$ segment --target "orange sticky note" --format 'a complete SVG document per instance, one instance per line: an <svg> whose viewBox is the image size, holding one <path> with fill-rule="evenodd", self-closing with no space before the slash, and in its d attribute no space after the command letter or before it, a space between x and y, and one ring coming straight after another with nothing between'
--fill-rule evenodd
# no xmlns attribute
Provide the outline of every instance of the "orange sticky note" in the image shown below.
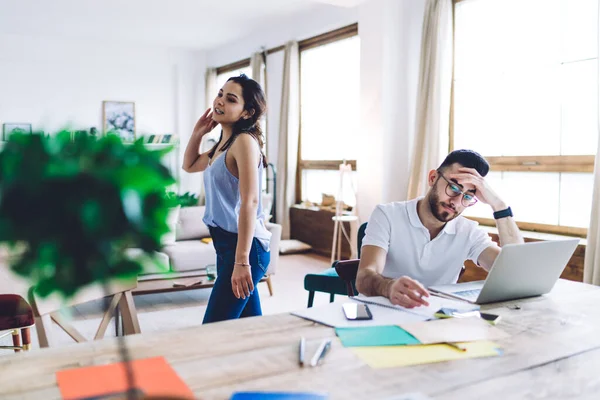
<svg viewBox="0 0 600 400"><path fill-rule="evenodd" d="M64 400L72 400L107 395L117 393L125 393L129 388L125 364L121 362L112 364L78 368L60 371L56 372L57 382ZM145 395L156 396L174 396L187 399L194 399L194 395L184 382L162 356L146 359L134 360L130 363L133 376L133 387Z"/></svg>

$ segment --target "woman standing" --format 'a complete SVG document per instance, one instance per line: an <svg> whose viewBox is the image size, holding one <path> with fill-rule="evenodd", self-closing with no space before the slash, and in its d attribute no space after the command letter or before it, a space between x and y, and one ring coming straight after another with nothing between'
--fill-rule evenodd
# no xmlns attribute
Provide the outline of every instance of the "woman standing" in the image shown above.
<svg viewBox="0 0 600 400"><path fill-rule="evenodd" d="M266 165L266 158L262 152L263 137L259 122L266 109L265 94L258 83L243 74L238 77L231 77L220 90L213 103L213 110L208 109L197 122L185 151L183 169L188 172L204 172L206 207L203 221L209 228L217 256L217 278L210 297L203 323L207 323L243 317L262 315L259 295L255 287L267 270L270 260L269 248L271 233L266 229L261 201L262 174ZM201 138L219 124L222 128L220 140L209 152L199 154Z"/></svg>

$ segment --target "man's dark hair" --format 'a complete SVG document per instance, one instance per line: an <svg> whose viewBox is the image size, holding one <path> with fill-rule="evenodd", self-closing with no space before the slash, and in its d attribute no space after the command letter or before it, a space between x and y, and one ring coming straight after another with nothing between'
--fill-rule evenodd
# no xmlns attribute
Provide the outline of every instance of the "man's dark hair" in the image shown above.
<svg viewBox="0 0 600 400"><path fill-rule="evenodd" d="M488 174L490 167L488 162L478 153L472 150L461 149L459 150L455 150L449 153L437 170L442 170L453 165L451 164L457 163L467 168L474 168L483 178Z"/></svg>

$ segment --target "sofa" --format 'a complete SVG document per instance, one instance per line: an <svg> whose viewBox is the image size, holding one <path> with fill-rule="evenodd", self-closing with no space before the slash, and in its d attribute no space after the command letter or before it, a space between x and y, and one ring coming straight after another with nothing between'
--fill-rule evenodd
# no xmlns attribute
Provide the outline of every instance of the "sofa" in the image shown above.
<svg viewBox="0 0 600 400"><path fill-rule="evenodd" d="M154 259L144 258L142 262L144 269L143 273L138 276L138 288L133 292L137 294L200 288L212 286L212 282L207 279L206 272L206 265L216 264L216 253L211 241L206 239L210 238L208 227L202 222L205 206L174 208L167 221L171 227L171 234L163 238L163 247L162 252L156 253ZM271 296L273 294L271 276L275 274L279 259L279 247L282 229L281 225L266 222L266 227L272 234L270 247L271 259L266 275L261 282L266 282ZM134 248L131 252L137 252Z"/></svg>

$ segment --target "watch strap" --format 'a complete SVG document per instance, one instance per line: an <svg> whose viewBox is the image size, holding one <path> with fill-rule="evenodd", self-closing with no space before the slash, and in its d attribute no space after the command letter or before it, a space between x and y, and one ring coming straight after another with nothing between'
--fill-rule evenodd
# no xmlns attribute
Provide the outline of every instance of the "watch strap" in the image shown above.
<svg viewBox="0 0 600 400"><path fill-rule="evenodd" d="M493 213L494 219L499 219L507 217L512 217L513 215L512 211L510 207L505 208L507 209L497 211Z"/></svg>

